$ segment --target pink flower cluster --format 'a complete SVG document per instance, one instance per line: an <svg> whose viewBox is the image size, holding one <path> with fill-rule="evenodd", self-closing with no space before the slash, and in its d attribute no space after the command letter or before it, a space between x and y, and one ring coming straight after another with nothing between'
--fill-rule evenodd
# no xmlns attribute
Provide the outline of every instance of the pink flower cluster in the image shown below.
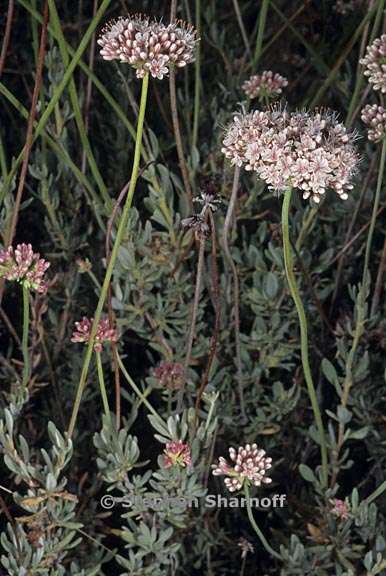
<svg viewBox="0 0 386 576"><path fill-rule="evenodd" d="M339 499L334 499L332 500L333 508L331 509L331 513L337 517L342 520L345 520L349 518L349 512L350 512L348 504L344 501Z"/></svg>
<svg viewBox="0 0 386 576"><path fill-rule="evenodd" d="M111 327L108 319L100 319L97 329L94 346L94 350L101 353L103 344L109 342L116 342L118 338L116 331L113 327ZM88 319L87 317L83 317L81 321L75 323L75 329L72 335L71 341L76 343L80 342L84 343L89 341L93 322L93 319Z"/></svg>
<svg viewBox="0 0 386 576"><path fill-rule="evenodd" d="M368 77L369 83L373 84L373 90L379 90L383 93L386 93L386 34L384 34L379 38L375 39L373 43L367 47L365 57L360 60L360 63L365 66L364 75Z"/></svg>
<svg viewBox="0 0 386 576"><path fill-rule="evenodd" d="M39 293L45 293L47 290L47 284L44 277L46 271L49 267L50 263L40 258L40 253L34 253L31 244L23 244L16 245L16 249L10 247L4 250L0 251L0 277L4 278L11 281L16 281Z"/></svg>
<svg viewBox="0 0 386 576"><path fill-rule="evenodd" d="M233 164L254 172L274 190L282 191L291 186L301 190L304 199L311 197L315 202L319 202L322 195L331 187L343 200L348 198L347 192L353 188L351 180L356 171L359 158L353 145L354 135L349 133L343 125L337 122L335 115L327 111L318 111L314 113L301 112L291 113L278 107L265 111L256 111L246 114L236 115L226 131L222 151Z"/></svg>
<svg viewBox="0 0 386 576"><path fill-rule="evenodd" d="M196 32L193 27L182 22L178 21L165 25L160 22L150 20L148 16L136 15L129 15L125 17L121 17L107 25L98 41L101 48L100 53L105 60L112 60L116 59L129 64L135 68L137 77L142 79L148 71L155 78L161 79L168 73L171 66L182 67L189 63L194 61L194 51L197 41Z"/></svg>
<svg viewBox="0 0 386 576"><path fill-rule="evenodd" d="M270 99L282 93L282 89L288 85L288 80L279 74L271 71L263 71L261 75L252 75L249 79L243 83L242 87L247 96L251 99L257 98L257 97Z"/></svg>
<svg viewBox="0 0 386 576"><path fill-rule="evenodd" d="M181 441L173 441L166 444L166 448L164 451L163 463L165 468L168 468L172 466L179 466L183 467L191 465L191 454L189 445L184 443Z"/></svg>
<svg viewBox="0 0 386 576"><path fill-rule="evenodd" d="M154 375L158 380L161 386L166 388L172 390L180 389L183 385L185 378L185 368L181 363L177 362L161 362L159 366L154 370Z"/></svg>
<svg viewBox="0 0 386 576"><path fill-rule="evenodd" d="M240 446L237 451L232 447L229 448L229 452L230 458L233 464L229 464L225 458L221 457L219 459L218 464L212 465L212 474L216 476L226 476L224 483L227 488L230 492L241 490L245 483L250 483L256 486L259 486L264 483L269 483L273 480L266 476L266 472L271 468L272 459L265 456L265 451L261 449L255 444L246 444L245 447Z"/></svg>
<svg viewBox="0 0 386 576"><path fill-rule="evenodd" d="M362 109L361 114L361 118L364 123L369 127L368 132L368 138L369 140L377 142L381 140L386 137L386 110L382 106L378 106L376 103L372 105L367 105Z"/></svg>

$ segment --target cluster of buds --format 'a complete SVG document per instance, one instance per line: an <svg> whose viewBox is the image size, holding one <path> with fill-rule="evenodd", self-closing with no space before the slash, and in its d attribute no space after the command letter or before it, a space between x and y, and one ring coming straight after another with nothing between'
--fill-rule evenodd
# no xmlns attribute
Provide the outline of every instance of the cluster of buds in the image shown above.
<svg viewBox="0 0 386 576"><path fill-rule="evenodd" d="M191 465L191 454L189 445L180 441L173 441L166 444L166 447L164 451L163 462L164 467L167 468L174 466L185 467Z"/></svg>
<svg viewBox="0 0 386 576"><path fill-rule="evenodd" d="M117 342L118 338L116 331L110 324L109 320L106 318L99 321L95 338L94 349L97 353L102 351L103 344L110 342ZM87 317L83 317L81 321L75 322L75 329L72 335L71 341L76 343L80 342L85 343L89 342L93 323L93 319L88 319Z"/></svg>
<svg viewBox="0 0 386 576"><path fill-rule="evenodd" d="M243 83L242 88L246 94L251 99L257 98L264 99L272 99L281 94L282 93L282 89L288 85L288 80L279 74L271 71L263 71L261 75L252 75L249 79Z"/></svg>
<svg viewBox="0 0 386 576"><path fill-rule="evenodd" d="M327 111L318 111L314 113L301 112L291 113L278 107L268 110L236 115L226 131L222 151L233 164L254 172L274 190L282 191L291 187L299 189L305 199L311 197L317 204L327 189L333 189L343 200L348 198L347 192L353 188L351 181L355 173L359 158L353 144L354 135L348 132L344 126L337 122L335 115Z"/></svg>
<svg viewBox="0 0 386 576"><path fill-rule="evenodd" d="M170 390L176 390L182 388L185 380L185 368L181 363L177 362L161 362L159 366L154 370L154 375L158 380L161 386Z"/></svg>
<svg viewBox="0 0 386 576"><path fill-rule="evenodd" d="M386 110L381 106L375 104L371 105L367 105L362 109L361 114L361 118L364 123L368 126L368 139L372 141L378 142L383 139L386 135Z"/></svg>
<svg viewBox="0 0 386 576"><path fill-rule="evenodd" d="M44 277L46 271L51 264L40 257L40 253L34 253L31 244L18 244L14 250L13 246L1 251L0 252L0 277L10 281L16 281L26 287L39 293L45 293L47 290L47 283Z"/></svg>
<svg viewBox="0 0 386 576"><path fill-rule="evenodd" d="M331 510L331 513L338 518L342 520L345 520L349 518L349 506L346 501L344 501L340 499L333 499L331 502L333 506Z"/></svg>
<svg viewBox="0 0 386 576"><path fill-rule="evenodd" d="M194 54L195 46L198 41L194 28L180 21L176 21L167 25L151 19L147 16L137 15L129 15L125 17L121 17L107 25L102 32L98 42L101 47L100 54L106 60L117 60L129 64L136 69L137 78L143 78L147 72L155 78L161 79L168 74L170 66L183 67L194 60Z"/></svg>
<svg viewBox="0 0 386 576"><path fill-rule="evenodd" d="M182 220L181 225L185 228L193 230L199 239L206 238L209 234L210 229L206 221L205 215L198 214L194 214L193 216L186 218Z"/></svg>
<svg viewBox="0 0 386 576"><path fill-rule="evenodd" d="M231 493L242 489L245 483L260 486L265 483L266 484L271 483L271 478L267 477L266 473L272 466L272 459L266 456L265 451L261 449L255 444L247 444L244 446L240 446L237 451L232 447L229 448L229 453L232 464L228 463L226 459L222 457L219 458L218 464L212 465L212 474L216 476L225 476L224 483L227 488Z"/></svg>
<svg viewBox="0 0 386 576"><path fill-rule="evenodd" d="M368 77L368 81L372 84L374 90L379 90L383 93L386 93L386 34L384 34L379 38L375 39L373 43L367 47L365 57L360 60L360 62L365 68L364 75Z"/></svg>

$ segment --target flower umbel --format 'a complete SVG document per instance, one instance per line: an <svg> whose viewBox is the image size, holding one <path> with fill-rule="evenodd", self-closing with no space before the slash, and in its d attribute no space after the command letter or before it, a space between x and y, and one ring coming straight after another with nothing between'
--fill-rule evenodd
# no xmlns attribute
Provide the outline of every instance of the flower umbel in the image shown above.
<svg viewBox="0 0 386 576"><path fill-rule="evenodd" d="M246 94L251 99L258 98L266 98L270 99L275 97L282 93L282 89L288 85L288 80L279 74L271 71L263 71L261 75L253 75L248 80L243 83L242 88Z"/></svg>
<svg viewBox="0 0 386 576"><path fill-rule="evenodd" d="M176 362L161 362L159 366L154 370L154 375L158 380L161 386L171 390L181 389L185 379L185 369L182 363Z"/></svg>
<svg viewBox="0 0 386 576"><path fill-rule="evenodd" d="M47 290L47 283L44 278L44 274L51 264L40 257L40 253L34 253L31 244L23 244L17 244L16 249L12 247L0 251L0 277L4 278L11 281L16 281L30 289L34 290L39 293L45 293Z"/></svg>
<svg viewBox="0 0 386 576"><path fill-rule="evenodd" d="M164 454L163 461L164 467L168 468L174 466L178 466L183 467L191 465L191 454L189 445L184 443L181 441L173 441L166 444L166 449L164 450Z"/></svg>
<svg viewBox="0 0 386 576"><path fill-rule="evenodd" d="M229 448L229 454L232 462L230 465L224 457L219 458L218 464L212 465L212 474L216 476L226 476L224 483L227 488L231 493L242 489L245 483L252 484L256 486L266 483L271 483L271 478L267 477L266 473L272 466L272 459L266 456L264 450L258 448L257 444L246 444L245 447L240 446L237 451L232 447Z"/></svg>
<svg viewBox="0 0 386 576"><path fill-rule="evenodd" d="M383 139L386 135L386 110L381 106L375 104L371 105L367 105L362 109L361 114L361 118L364 123L368 126L368 139L372 141L378 142Z"/></svg>
<svg viewBox="0 0 386 576"><path fill-rule="evenodd" d="M95 339L94 348L95 352L101 352L104 343L111 342L116 342L118 338L116 331L113 327L111 327L108 318L104 319L101 319L98 325ZM89 341L93 320L86 317L83 317L81 321L75 322L75 329L72 335L71 341L76 343L79 342L85 343Z"/></svg>
<svg viewBox="0 0 386 576"><path fill-rule="evenodd" d="M300 190L305 199L311 197L315 202L319 202L326 189L331 188L343 199L349 198L347 192L353 188L351 181L355 173L359 158L353 144L354 135L348 132L344 126L337 122L335 115L327 111L320 111L313 113L302 112L290 113L280 108L236 115L226 131L222 151L234 165L253 171L274 190L282 191L291 186Z"/></svg>
<svg viewBox="0 0 386 576"><path fill-rule="evenodd" d="M373 90L379 90L383 93L386 93L386 34L384 34L379 38L375 39L373 43L367 47L365 57L360 60L360 63L365 66L364 75L368 77L369 83L373 85Z"/></svg>
<svg viewBox="0 0 386 576"><path fill-rule="evenodd" d="M151 19L147 16L137 15L129 15L125 17L121 17L107 25L97 42L102 48L99 52L105 60L112 60L116 59L129 64L135 68L137 77L142 79L148 71L155 78L162 79L167 75L171 66L183 67L194 60L194 52L195 46L198 41L195 29L181 21L175 21L167 25Z"/></svg>

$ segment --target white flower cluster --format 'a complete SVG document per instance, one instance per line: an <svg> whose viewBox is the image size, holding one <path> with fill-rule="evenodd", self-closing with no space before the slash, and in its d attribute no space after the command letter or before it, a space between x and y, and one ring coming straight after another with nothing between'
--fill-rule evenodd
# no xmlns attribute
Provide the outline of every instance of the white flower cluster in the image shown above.
<svg viewBox="0 0 386 576"><path fill-rule="evenodd" d="M386 34L384 34L379 38L375 39L373 43L367 47L365 57L359 61L365 68L364 75L368 77L368 81L373 85L374 90L379 90L383 93L386 93Z"/></svg>
<svg viewBox="0 0 386 576"><path fill-rule="evenodd" d="M338 123L334 114L324 111L312 113L302 112L290 113L280 108L264 111L256 111L246 114L236 115L226 131L222 151L233 164L254 172L274 190L281 191L291 186L300 190L304 199L311 198L317 203L327 189L333 189L343 200L348 198L347 192L353 188L351 183L359 158L353 143L354 137L342 124Z"/></svg>
<svg viewBox="0 0 386 576"><path fill-rule="evenodd" d="M232 447L229 448L229 453L232 464L228 463L225 458L220 457L218 464L212 465L212 474L216 476L226 476L224 483L227 488L230 492L241 490L246 481L256 486L259 486L264 483L271 483L271 478L267 477L266 473L272 466L272 459L266 456L265 451L261 449L255 444L247 444L244 446L240 446L237 451Z"/></svg>
<svg viewBox="0 0 386 576"><path fill-rule="evenodd" d="M149 17L140 15L129 16L121 17L107 25L97 43L102 47L100 54L106 60L112 60L116 59L129 64L135 68L137 77L142 79L148 71L155 78L161 79L168 73L171 66L182 67L189 63L194 61L194 51L197 40L195 29L179 20L168 25L156 21L152 21Z"/></svg>
<svg viewBox="0 0 386 576"><path fill-rule="evenodd" d="M362 109L361 114L361 118L364 123L368 126L368 139L372 141L378 142L383 139L386 135L386 110L382 106L378 106L376 103L372 105L367 105Z"/></svg>
<svg viewBox="0 0 386 576"><path fill-rule="evenodd" d="M261 75L253 75L248 80L243 83L242 87L247 96L251 99L259 97L263 98L265 97L269 99L273 98L282 93L282 89L288 85L288 80L279 74L271 71L263 71Z"/></svg>

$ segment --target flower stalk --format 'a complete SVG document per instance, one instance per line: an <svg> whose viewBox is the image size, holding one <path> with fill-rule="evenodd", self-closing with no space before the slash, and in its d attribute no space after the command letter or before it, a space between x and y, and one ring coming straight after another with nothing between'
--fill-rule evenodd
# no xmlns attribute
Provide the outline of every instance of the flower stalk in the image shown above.
<svg viewBox="0 0 386 576"><path fill-rule="evenodd" d="M30 370L29 349L28 345L29 329L30 318L29 295L30 291L27 285L24 283L22 288L23 294L23 332L22 339L23 367L23 387L27 389L28 385L30 376Z"/></svg>
<svg viewBox="0 0 386 576"><path fill-rule="evenodd" d="M85 388L96 334L98 325L107 296L108 291L114 268L125 231L126 231L130 208L132 203L138 177L139 167L141 154L143 130L145 115L147 98L149 79L149 73L146 73L142 81L142 85L141 96L137 127L136 140L130 185L119 223L116 238L113 247L105 276L96 310L82 369L68 430L68 436L71 438L74 431L84 389Z"/></svg>
<svg viewBox="0 0 386 576"><path fill-rule="evenodd" d="M258 526L254 518L252 509L251 507L249 486L247 482L244 485L244 490L248 516L250 523L263 546L267 552L275 558L281 560L281 555L272 548L266 539L264 535Z"/></svg>
<svg viewBox="0 0 386 576"><path fill-rule="evenodd" d="M289 188L285 191L282 209L282 224L283 242L285 266L286 275L291 295L294 301L297 311L300 325L301 345L301 356L304 375L313 412L316 426L318 431L321 453L323 486L327 486L328 478L328 461L325 434L323 423L309 363L309 350L307 321L302 301L298 289L294 271L289 232L289 211L291 200L292 188Z"/></svg>
<svg viewBox="0 0 386 576"><path fill-rule="evenodd" d="M95 352L96 359L98 378L100 389L103 404L106 417L111 426L111 415L108 400L106 388L104 378L102 362L101 358L101 354L100 350Z"/></svg>

